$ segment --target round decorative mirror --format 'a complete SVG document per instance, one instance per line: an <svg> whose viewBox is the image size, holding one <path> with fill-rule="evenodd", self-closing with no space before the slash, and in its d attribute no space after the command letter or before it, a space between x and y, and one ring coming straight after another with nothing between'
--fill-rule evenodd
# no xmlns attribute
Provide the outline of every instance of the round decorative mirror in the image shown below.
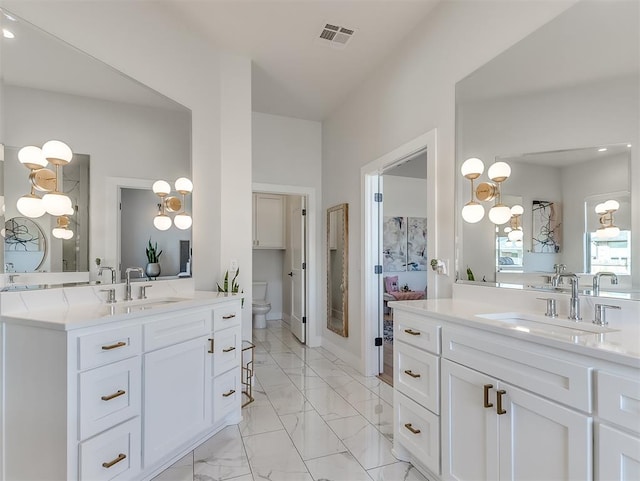
<svg viewBox="0 0 640 481"><path fill-rule="evenodd" d="M46 237L42 229L34 220L24 217L14 217L7 220L5 224L4 235L4 252L5 272L33 272L38 270L44 263L47 253L47 244Z"/></svg>

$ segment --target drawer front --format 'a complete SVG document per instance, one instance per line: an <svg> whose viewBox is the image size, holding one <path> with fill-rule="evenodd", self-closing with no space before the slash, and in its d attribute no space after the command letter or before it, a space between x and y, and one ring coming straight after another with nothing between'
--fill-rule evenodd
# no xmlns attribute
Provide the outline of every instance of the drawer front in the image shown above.
<svg viewBox="0 0 640 481"><path fill-rule="evenodd" d="M600 418L608 421L636 432L640 432L640 380L618 376L600 370L597 374L597 399L598 413Z"/></svg>
<svg viewBox="0 0 640 481"><path fill-rule="evenodd" d="M414 457L425 465L433 473L440 474L440 421L438 417L399 392L397 392L394 398L395 408L395 430L394 443L398 443L410 452Z"/></svg>
<svg viewBox="0 0 640 481"><path fill-rule="evenodd" d="M84 335L78 336L78 369L81 370L89 369L131 357L139 354L141 350L141 330L140 326L130 326Z"/></svg>
<svg viewBox="0 0 640 481"><path fill-rule="evenodd" d="M394 309L394 339L428 351L436 354L440 354L440 327L437 321L427 317Z"/></svg>
<svg viewBox="0 0 640 481"><path fill-rule="evenodd" d="M163 347L176 344L205 335L211 332L211 309L204 310L189 310L180 314L167 315L159 317L144 324L144 347L145 351L151 351Z"/></svg>
<svg viewBox="0 0 640 481"><path fill-rule="evenodd" d="M216 423L223 419L226 416L236 410L240 411L241 398L240 375L240 368L238 368L227 372L214 378L213 383L213 394L212 398L213 406L213 422Z"/></svg>
<svg viewBox="0 0 640 481"><path fill-rule="evenodd" d="M240 301L236 301L215 308L213 312L213 327L214 331L225 329L232 327L239 326L241 323L242 312L241 314L241 305Z"/></svg>
<svg viewBox="0 0 640 481"><path fill-rule="evenodd" d="M395 364L396 372L394 377L395 387L404 394L436 414L439 414L439 358L433 355L407 345L396 343L397 357Z"/></svg>
<svg viewBox="0 0 640 481"><path fill-rule="evenodd" d="M217 376L233 368L241 366L241 359L242 351L240 330L236 328L230 328L220 331L216 331L213 340L214 353L213 360L213 375Z"/></svg>
<svg viewBox="0 0 640 481"><path fill-rule="evenodd" d="M81 444L79 448L79 472L81 481L97 481L135 479L140 470L140 418L137 417Z"/></svg>
<svg viewBox="0 0 640 481"><path fill-rule="evenodd" d="M80 404L79 415L79 439L85 439L109 428L125 420L140 414L141 406L141 357L135 357L79 374L79 400Z"/></svg>
<svg viewBox="0 0 640 481"><path fill-rule="evenodd" d="M592 368L573 363L556 356L555 351L548 349L536 349L536 346L516 347L511 339L478 331L460 331L445 326L442 333L443 357L467 366L471 366L476 370L523 388L557 402L588 412L592 412Z"/></svg>

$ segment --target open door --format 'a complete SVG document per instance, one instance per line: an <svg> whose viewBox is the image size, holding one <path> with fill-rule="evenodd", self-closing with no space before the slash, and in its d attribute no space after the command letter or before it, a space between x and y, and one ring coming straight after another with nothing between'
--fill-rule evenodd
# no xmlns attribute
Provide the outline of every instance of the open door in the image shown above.
<svg viewBox="0 0 640 481"><path fill-rule="evenodd" d="M291 224L290 227L290 233L291 263L289 275L291 279L290 287L291 291L291 320L290 327L291 331L302 343L306 342L306 266L306 198L302 196L289 196L289 208Z"/></svg>

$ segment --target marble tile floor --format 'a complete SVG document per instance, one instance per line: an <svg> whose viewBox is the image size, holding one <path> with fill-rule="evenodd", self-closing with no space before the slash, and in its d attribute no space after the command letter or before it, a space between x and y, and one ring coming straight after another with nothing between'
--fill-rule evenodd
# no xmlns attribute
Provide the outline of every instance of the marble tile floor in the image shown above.
<svg viewBox="0 0 640 481"><path fill-rule="evenodd" d="M393 420L392 413L392 388L375 377L365 377L324 348L309 348L301 344L280 321L269 321L266 329L254 330L255 401L243 409L243 421L238 425L225 428L158 476L152 481L423 481L427 481L412 465L396 460L391 452Z"/></svg>

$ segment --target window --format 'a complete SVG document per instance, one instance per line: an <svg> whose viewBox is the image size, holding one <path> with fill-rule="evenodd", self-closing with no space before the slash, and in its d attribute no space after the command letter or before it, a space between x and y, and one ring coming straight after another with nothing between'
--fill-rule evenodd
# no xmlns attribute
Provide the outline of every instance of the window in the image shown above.
<svg viewBox="0 0 640 481"><path fill-rule="evenodd" d="M631 238L630 231L621 231L618 236L611 238L604 238L600 237L594 232L588 233L588 257L589 264L588 269L589 273L594 274L605 271L625 275L630 275L631 271Z"/></svg>

